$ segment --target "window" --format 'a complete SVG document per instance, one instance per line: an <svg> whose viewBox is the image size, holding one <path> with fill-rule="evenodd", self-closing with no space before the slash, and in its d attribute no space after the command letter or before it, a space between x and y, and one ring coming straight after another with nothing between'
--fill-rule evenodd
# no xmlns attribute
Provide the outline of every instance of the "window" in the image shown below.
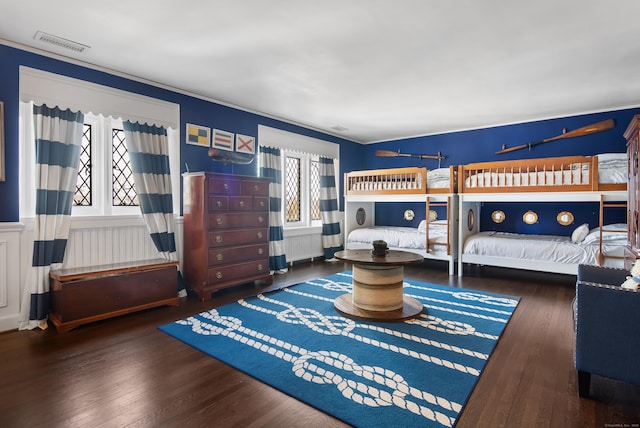
<svg viewBox="0 0 640 428"><path fill-rule="evenodd" d="M335 171L339 171L339 158L340 152L338 144L325 141L275 128L258 125L258 139L261 145L280 149L282 187L281 191L282 199L282 211L281 216L286 236L305 233L304 228L313 229L311 233L320 233L321 226L320 199L320 157L334 159ZM336 186L339 189L339 176L335 176Z"/></svg>
<svg viewBox="0 0 640 428"><path fill-rule="evenodd" d="M284 150L282 156L283 156L285 165L283 170L285 179L283 192L285 209L285 227L290 226L309 226L316 225L321 220L320 213L320 184L319 161L317 156L289 151Z"/></svg>
<svg viewBox="0 0 640 428"><path fill-rule="evenodd" d="M133 194L132 177L121 164L128 156L120 150L115 157L122 157L122 161L116 160L116 180L112 175L114 153L112 149L113 141L121 139L122 125L120 118L133 122L148 123L167 128L174 212L180 212L180 108L177 104L69 77L21 66L20 71L20 142L19 148L20 166L20 217L26 220L35 216L35 151L29 142L33 141L32 104L46 104L50 102L62 108L85 112L84 138L80 169L82 179L78 180L72 211L72 227L88 227L121 224L138 224L142 219L139 207L125 205L138 204ZM118 203L113 204L114 191Z"/></svg>
<svg viewBox="0 0 640 428"><path fill-rule="evenodd" d="M92 160L91 155L92 128L90 124L84 124L82 146L80 155L80 159L77 183L74 198L74 206L91 206L92 204L91 164Z"/></svg>
<svg viewBox="0 0 640 428"><path fill-rule="evenodd" d="M121 120L86 114L85 119L80 162L72 216L99 215L112 215L125 214L136 215L140 214L139 205Z"/></svg>

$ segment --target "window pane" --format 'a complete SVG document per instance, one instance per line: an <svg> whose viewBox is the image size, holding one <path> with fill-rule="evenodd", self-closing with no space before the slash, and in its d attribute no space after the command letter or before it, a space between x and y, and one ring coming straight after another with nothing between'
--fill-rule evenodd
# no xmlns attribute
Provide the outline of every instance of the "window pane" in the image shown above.
<svg viewBox="0 0 640 428"><path fill-rule="evenodd" d="M311 220L321 220L320 207L320 162L312 159L310 167L310 188L311 210Z"/></svg>
<svg viewBox="0 0 640 428"><path fill-rule="evenodd" d="M113 129L112 136L112 184L113 192L112 194L113 206L139 206L136 189L134 187L133 174L131 169L129 157L125 142L124 130L118 129Z"/></svg>
<svg viewBox="0 0 640 428"><path fill-rule="evenodd" d="M91 164L91 154L92 128L90 124L84 124L79 167L75 193L74 198L74 206L92 206L92 187Z"/></svg>
<svg viewBox="0 0 640 428"><path fill-rule="evenodd" d="M301 221L300 190L300 168L301 162L300 158L288 157L286 159L286 181L285 185L286 205L286 221L288 222Z"/></svg>

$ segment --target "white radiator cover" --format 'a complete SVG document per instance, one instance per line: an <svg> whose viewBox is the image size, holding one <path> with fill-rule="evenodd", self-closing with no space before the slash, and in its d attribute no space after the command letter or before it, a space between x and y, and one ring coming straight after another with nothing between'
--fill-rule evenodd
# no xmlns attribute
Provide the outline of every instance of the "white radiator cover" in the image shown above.
<svg viewBox="0 0 640 428"><path fill-rule="evenodd" d="M302 234L291 236L285 236L285 249L287 262L292 263L298 261L312 259L324 256L324 251L322 247L321 236L319 233L312 233L308 234Z"/></svg>

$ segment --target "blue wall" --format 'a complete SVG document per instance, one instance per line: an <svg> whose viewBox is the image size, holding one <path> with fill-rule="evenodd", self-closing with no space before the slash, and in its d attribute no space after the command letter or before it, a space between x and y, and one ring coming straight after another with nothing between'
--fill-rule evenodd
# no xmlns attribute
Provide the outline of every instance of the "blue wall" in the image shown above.
<svg viewBox="0 0 640 428"><path fill-rule="evenodd" d="M207 171L251 175L257 175L257 167L255 162L249 165L228 165L213 161L208 157L206 148L185 144L185 124L190 123L256 137L258 136L258 125L264 125L340 144L341 173L352 170L363 169L364 161L361 153L362 145L305 128L256 114L247 112L161 88L72 64L0 44L0 101L4 102L5 116L5 136L6 182L0 182L0 222L14 222L19 220L18 192L19 188L19 66L26 66L136 93L179 104L180 110L181 173L186 171L185 163L189 165L189 171ZM341 205L342 207L342 189L339 189Z"/></svg>
<svg viewBox="0 0 640 428"><path fill-rule="evenodd" d="M484 161L570 155L590 155L607 152L622 152L626 150L623 134L633 115L640 114L640 108L562 118L429 136L425 136L367 145L362 145L302 127L153 86L54 59L0 44L0 99L5 107L6 182L0 182L0 221L19 221L18 202L19 181L18 172L19 66L24 65L180 104L181 172L185 172L187 163L190 171L201 170L252 175L256 175L256 165L227 165L209 160L205 148L185 144L185 123L191 123L257 137L257 129L260 124L340 144L341 174L352 170L412 166L424 166L430 169L438 167L438 161L401 157L375 157L375 150L382 149L417 154L435 154L439 151L446 156L442 166ZM548 138L561 134L563 129L571 130L610 118L615 119L615 129L587 136L560 140L539 145L531 150L520 150L501 155L494 154L504 145L511 147ZM401 218L407 204L384 204L377 211L378 224L416 225L422 218L417 218L410 224ZM588 221L593 228L593 208L577 205L572 211L586 214L576 215L576 225L588 216ZM554 213L552 221L546 222L550 215L541 216L541 223L534 228L542 234L557 226ZM510 207L500 204L500 208L507 213L507 220L517 218L520 207ZM497 227L485 221L490 209L484 209L481 224L485 227ZM572 207L547 208L550 213ZM417 213L424 210L420 203L418 208L411 207ZM340 190L340 205L343 210L342 187ZM565 226L568 235L574 228ZM506 222L501 227L515 226Z"/></svg>
<svg viewBox="0 0 640 428"><path fill-rule="evenodd" d="M438 160L403 157L375 157L375 150L390 150L410 154L422 154L435 155L439 150L446 158L442 163L443 167L475 162L575 155L590 155L613 152L626 152L626 142L623 135L633 116L640 113L640 108L629 109L473 130L384 142L367 146L367 169L421 166L431 169L438 168ZM481 229L525 233L569 235L579 224L588 223L592 229L598 225L598 204L572 203L552 203L492 204L483 205L480 223ZM420 212L408 204L379 204L375 211L378 224L402 226L410 226L424 218L424 208ZM564 127L569 131L602 121L607 119L614 119L615 125L613 129L581 137L562 139L537 145L530 150L524 149L500 155L496 154L504 145L511 147L547 139L561 134ZM626 209L611 208L605 211L605 223L626 222ZM557 212L570 210L575 216L574 224L562 227L556 221ZM521 221L522 214L529 209L535 210L539 216L539 222L534 225L526 225ZM506 212L507 220L498 226L490 220L490 214L495 208ZM402 215L408 207L423 215L412 222L407 222ZM439 212L439 219L444 216Z"/></svg>

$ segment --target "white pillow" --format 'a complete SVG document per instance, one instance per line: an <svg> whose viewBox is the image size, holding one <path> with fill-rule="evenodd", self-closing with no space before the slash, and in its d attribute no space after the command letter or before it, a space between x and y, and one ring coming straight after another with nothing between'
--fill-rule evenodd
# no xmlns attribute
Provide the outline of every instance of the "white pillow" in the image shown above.
<svg viewBox="0 0 640 428"><path fill-rule="evenodd" d="M427 227L427 225L426 220L422 220L419 225L418 227L418 231L422 233L426 233Z"/></svg>
<svg viewBox="0 0 640 428"><path fill-rule="evenodd" d="M571 236L571 241L574 243L579 243L583 241L589 233L589 226L586 222L576 228L573 232Z"/></svg>

